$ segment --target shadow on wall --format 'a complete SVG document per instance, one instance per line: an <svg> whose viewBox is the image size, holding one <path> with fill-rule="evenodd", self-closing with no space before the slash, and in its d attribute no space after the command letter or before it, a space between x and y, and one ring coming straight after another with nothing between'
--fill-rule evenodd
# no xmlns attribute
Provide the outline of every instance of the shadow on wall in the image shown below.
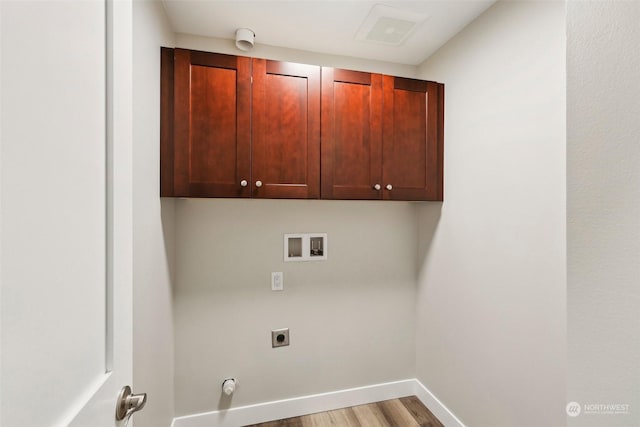
<svg viewBox="0 0 640 427"><path fill-rule="evenodd" d="M221 393L219 399L217 409L220 410L227 410L231 408L232 400L232 396L229 396L224 393Z"/></svg>
<svg viewBox="0 0 640 427"><path fill-rule="evenodd" d="M417 229L418 235L417 244L416 277L417 283L420 284L423 273L430 250L440 221L442 210L442 202L431 202L418 205L417 210Z"/></svg>
<svg viewBox="0 0 640 427"><path fill-rule="evenodd" d="M176 273L175 250L175 200L171 198L160 198L161 218L164 241L169 243L164 245L166 261L169 271L169 275L173 298L175 295L175 283Z"/></svg>

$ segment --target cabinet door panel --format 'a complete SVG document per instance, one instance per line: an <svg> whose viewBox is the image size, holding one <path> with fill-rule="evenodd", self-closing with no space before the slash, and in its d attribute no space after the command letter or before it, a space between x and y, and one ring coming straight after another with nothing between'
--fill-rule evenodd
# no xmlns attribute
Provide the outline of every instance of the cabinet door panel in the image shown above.
<svg viewBox="0 0 640 427"><path fill-rule="evenodd" d="M382 75L327 68L322 69L322 197L326 199L381 199L381 191L374 189L374 184L381 184L381 147Z"/></svg>
<svg viewBox="0 0 640 427"><path fill-rule="evenodd" d="M318 198L320 185L319 177L320 159L320 74L319 67L258 59L253 59L252 153L253 196L269 198ZM262 187L255 186L256 181L262 181Z"/></svg>
<svg viewBox="0 0 640 427"><path fill-rule="evenodd" d="M189 197L250 197L250 188L239 185L242 179L250 181L250 58L175 49L174 94L174 143L175 147L174 172L174 195Z"/></svg>
<svg viewBox="0 0 640 427"><path fill-rule="evenodd" d="M383 186L392 185L392 190L385 189L383 195L384 199L401 200L442 200L442 128L440 120L442 97L441 85L437 83L385 76L383 85L384 97L383 154Z"/></svg>
<svg viewBox="0 0 640 427"><path fill-rule="evenodd" d="M191 70L191 110L189 127L191 131L190 152L190 168L189 183L235 183L236 162L221 162L220 159L236 159L236 136L237 132L236 119L236 71L206 66L192 65Z"/></svg>

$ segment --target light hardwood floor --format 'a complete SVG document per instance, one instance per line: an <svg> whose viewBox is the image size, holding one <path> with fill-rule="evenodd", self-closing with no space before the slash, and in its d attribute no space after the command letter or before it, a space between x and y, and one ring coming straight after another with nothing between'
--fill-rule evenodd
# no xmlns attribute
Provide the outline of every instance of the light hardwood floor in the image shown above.
<svg viewBox="0 0 640 427"><path fill-rule="evenodd" d="M414 396L390 400L309 415L251 425L246 427L328 427L332 426L339 427L444 427L430 411Z"/></svg>

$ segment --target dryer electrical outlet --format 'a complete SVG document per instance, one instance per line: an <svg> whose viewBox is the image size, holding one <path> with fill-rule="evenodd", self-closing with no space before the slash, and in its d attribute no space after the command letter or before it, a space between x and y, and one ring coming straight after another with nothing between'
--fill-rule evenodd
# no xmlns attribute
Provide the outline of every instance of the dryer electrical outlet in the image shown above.
<svg viewBox="0 0 640 427"><path fill-rule="evenodd" d="M289 328L284 328L282 329L272 330L271 332L272 344L272 348L287 346L290 344L289 337Z"/></svg>

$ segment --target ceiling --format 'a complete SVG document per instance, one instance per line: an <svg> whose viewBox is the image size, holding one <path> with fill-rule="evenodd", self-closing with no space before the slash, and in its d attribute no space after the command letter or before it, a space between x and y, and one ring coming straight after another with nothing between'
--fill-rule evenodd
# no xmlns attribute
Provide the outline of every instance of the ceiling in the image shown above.
<svg viewBox="0 0 640 427"><path fill-rule="evenodd" d="M385 0L377 1L361 0L341 1L319 0L294 0L284 1L262 0L162 0L174 32L194 35L227 39L234 39L236 29L245 27L253 30L256 34L255 43L321 53L384 61L401 64L418 65L495 2L497 0L429 0L417 1ZM365 20L378 3L396 9L398 13L423 18L399 45L390 45L356 38Z"/></svg>

